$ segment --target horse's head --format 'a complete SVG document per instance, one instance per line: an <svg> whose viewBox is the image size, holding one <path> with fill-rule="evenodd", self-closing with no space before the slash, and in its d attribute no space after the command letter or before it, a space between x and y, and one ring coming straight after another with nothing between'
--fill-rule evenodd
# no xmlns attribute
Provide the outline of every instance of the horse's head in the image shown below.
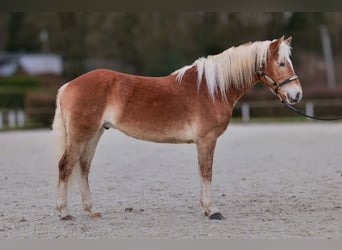
<svg viewBox="0 0 342 250"><path fill-rule="evenodd" d="M266 85L279 97L282 102L286 102L290 104L294 104L299 102L302 97L302 90L300 82L294 71L292 63L290 59L291 50L290 43L292 38L290 37L284 41L284 37L281 38L274 40L270 43L268 51L267 56L261 66L259 73L259 77L262 82Z"/></svg>

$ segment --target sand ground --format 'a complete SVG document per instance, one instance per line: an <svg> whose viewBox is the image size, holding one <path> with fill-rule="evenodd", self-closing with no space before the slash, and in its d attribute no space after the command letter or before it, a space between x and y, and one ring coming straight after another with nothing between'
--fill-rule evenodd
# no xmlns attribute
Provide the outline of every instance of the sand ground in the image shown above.
<svg viewBox="0 0 342 250"><path fill-rule="evenodd" d="M90 175L90 182L95 202L95 210L102 213L103 219L91 220L81 208L80 196L77 188L69 197L69 206L75 221L60 221L54 211L56 166L51 132L47 130L8 132L0 132L0 239L39 238L72 238L76 239L111 238L160 238L164 239L195 238L207 239L220 238L224 239L231 238L247 239L254 238L324 238L342 239L342 123L321 123L309 122L305 123L260 124L232 124L223 136L219 139L215 155L212 191L214 201L227 220L221 221L210 221L203 215L199 205L199 179L195 144L185 145L159 144L140 141L127 137L114 130L106 131L100 142Z"/></svg>

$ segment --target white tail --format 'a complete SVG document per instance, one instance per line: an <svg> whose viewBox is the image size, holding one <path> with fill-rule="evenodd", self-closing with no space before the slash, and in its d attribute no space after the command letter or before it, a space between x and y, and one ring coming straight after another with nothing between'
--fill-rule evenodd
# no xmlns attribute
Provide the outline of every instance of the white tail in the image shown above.
<svg viewBox="0 0 342 250"><path fill-rule="evenodd" d="M60 100L61 96L63 93L67 84L64 84L58 91L58 93L56 99L56 107L55 114L52 127L54 139L56 143L57 161L61 158L64 152L66 145L66 129L65 125L61 108L61 104Z"/></svg>
<svg viewBox="0 0 342 250"><path fill-rule="evenodd" d="M59 162L65 151L67 143L67 133L64 115L61 106L61 98L65 89L68 84L68 83L59 88L56 99L56 107L54 119L52 127L54 140L55 141L56 161L56 162L57 167ZM79 163L77 163L75 167L74 166L73 171L69 179L68 184L71 188L74 188L74 184L76 180L79 181L80 175ZM58 181L58 172L56 174L56 181ZM54 169L58 171L58 166L57 168Z"/></svg>

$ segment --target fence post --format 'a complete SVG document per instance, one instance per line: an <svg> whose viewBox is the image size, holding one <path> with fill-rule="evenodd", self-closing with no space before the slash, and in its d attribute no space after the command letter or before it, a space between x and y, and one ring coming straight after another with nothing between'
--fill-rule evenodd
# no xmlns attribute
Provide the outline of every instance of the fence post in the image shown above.
<svg viewBox="0 0 342 250"><path fill-rule="evenodd" d="M242 119L243 122L246 122L250 120L250 108L248 103L242 103L241 107Z"/></svg>
<svg viewBox="0 0 342 250"><path fill-rule="evenodd" d="M0 129L3 129L3 114L1 110L0 113Z"/></svg>
<svg viewBox="0 0 342 250"><path fill-rule="evenodd" d="M24 127L25 123L25 114L23 110L18 110L16 114L17 122L18 126L20 127Z"/></svg>
<svg viewBox="0 0 342 250"><path fill-rule="evenodd" d="M314 116L314 105L312 101L308 101L307 103L306 101L305 108L306 114L311 115L309 116ZM308 117L307 119L309 119Z"/></svg>
<svg viewBox="0 0 342 250"><path fill-rule="evenodd" d="M15 128L16 126L16 116L15 111L11 110L9 111L8 112L8 122L9 128Z"/></svg>

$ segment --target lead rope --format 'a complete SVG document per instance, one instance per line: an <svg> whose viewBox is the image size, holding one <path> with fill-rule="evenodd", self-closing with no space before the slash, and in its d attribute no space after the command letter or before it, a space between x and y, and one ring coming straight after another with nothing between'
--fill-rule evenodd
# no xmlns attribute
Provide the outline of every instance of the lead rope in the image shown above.
<svg viewBox="0 0 342 250"><path fill-rule="evenodd" d="M309 115L300 111L293 106L286 102L283 102L286 107L292 111L302 116L312 119L323 121L334 121L342 119L342 116L330 117L319 117L311 115Z"/></svg>

